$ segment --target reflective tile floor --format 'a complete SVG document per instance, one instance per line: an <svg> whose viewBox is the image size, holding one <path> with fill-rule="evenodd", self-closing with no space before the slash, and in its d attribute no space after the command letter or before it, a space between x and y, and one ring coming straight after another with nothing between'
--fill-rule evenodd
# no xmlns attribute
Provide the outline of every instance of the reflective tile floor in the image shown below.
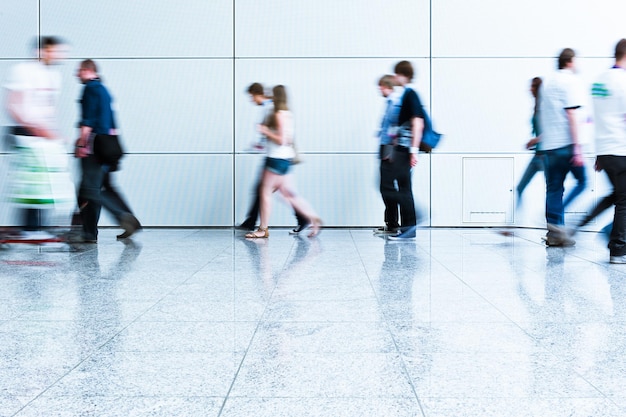
<svg viewBox="0 0 626 417"><path fill-rule="evenodd" d="M147 229L131 242L115 242L116 229L104 229L97 246L47 247L16 245L0 250L0 416L218 416L222 417L393 416L455 417L460 416L623 417L626 412L626 265L609 265L606 244L594 233L580 233L576 248L545 248L540 241L544 230L516 229L510 237L491 229L420 229L414 243L392 242L373 236L370 229L325 229L317 239L288 236L286 229L272 229L270 240L248 241L232 229Z"/></svg>

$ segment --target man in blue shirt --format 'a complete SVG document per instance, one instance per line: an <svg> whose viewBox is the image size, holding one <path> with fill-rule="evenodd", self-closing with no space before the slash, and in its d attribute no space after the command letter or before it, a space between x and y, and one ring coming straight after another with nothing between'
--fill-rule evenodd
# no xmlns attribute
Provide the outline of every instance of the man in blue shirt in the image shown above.
<svg viewBox="0 0 626 417"><path fill-rule="evenodd" d="M384 219L385 225L374 230L375 234L385 235L388 234L394 235L398 233L399 227L397 192L396 185L396 176L395 168L393 164L393 149L397 141L398 119L401 103L403 88L398 86L393 75L385 75L379 81L379 89L386 102L385 110L378 135L380 140L380 149L379 153L380 161L380 191L385 206Z"/></svg>
<svg viewBox="0 0 626 417"><path fill-rule="evenodd" d="M78 194L78 203L81 208L81 215L83 226L83 242L90 243L97 243L98 232L97 227L102 207L110 211L125 231L116 238L121 239L128 238L137 231L141 229L141 225L132 212L128 205L111 185L110 172L118 170L118 162L122 155L118 140L114 115L111 105L111 96L99 78L96 63L89 59L81 62L76 75L84 86L82 97L80 101L81 117L79 124L80 136L76 143L76 157L81 159L82 179ZM113 156L99 149L118 149Z"/></svg>

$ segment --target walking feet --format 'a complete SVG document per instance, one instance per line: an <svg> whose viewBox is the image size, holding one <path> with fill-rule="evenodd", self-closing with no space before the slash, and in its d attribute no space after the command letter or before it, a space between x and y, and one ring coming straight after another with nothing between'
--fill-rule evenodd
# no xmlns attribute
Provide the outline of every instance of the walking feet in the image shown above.
<svg viewBox="0 0 626 417"><path fill-rule="evenodd" d="M129 213L122 214L120 221L120 226L125 230L122 234L115 236L119 239L125 239L131 237L133 234L142 229L141 225L137 218L133 215Z"/></svg>
<svg viewBox="0 0 626 417"><path fill-rule="evenodd" d="M561 225L548 224L547 226L548 232L543 239L547 246L556 247L567 247L574 246L576 242L575 241L572 236L573 236L574 232L568 229Z"/></svg>
<svg viewBox="0 0 626 417"><path fill-rule="evenodd" d="M320 233L321 229L322 223L321 219L317 218L313 218L312 220L311 218L311 231L308 236L309 238L314 237L318 235Z"/></svg>
<svg viewBox="0 0 626 417"><path fill-rule="evenodd" d="M252 239L262 239L269 238L269 231L267 227L263 228L259 227L256 231L245 234L245 238Z"/></svg>

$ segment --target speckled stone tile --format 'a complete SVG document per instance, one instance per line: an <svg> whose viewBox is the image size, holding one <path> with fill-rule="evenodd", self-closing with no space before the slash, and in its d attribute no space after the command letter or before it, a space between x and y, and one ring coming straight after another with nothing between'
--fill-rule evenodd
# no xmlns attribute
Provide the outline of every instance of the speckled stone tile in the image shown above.
<svg viewBox="0 0 626 417"><path fill-rule="evenodd" d="M373 235L371 229L327 229L315 239L290 236L287 228L274 228L270 240L248 241L231 229L147 229L129 241L115 241L119 228L103 228L98 244L54 249L20 245L0 250L0 417L39 416L273 416L390 416L433 417L484 416L614 417L626 415L626 368L622 365L626 341L626 267L608 264L608 249L591 233L580 233L574 248L546 248L540 240L545 230L515 229L507 237L490 228L420 228L415 242L394 243Z"/></svg>
<svg viewBox="0 0 626 417"><path fill-rule="evenodd" d="M302 417L378 417L382 416L405 417L423 417L420 405L416 399L406 398L373 398L355 397L333 398L305 398L281 397L277 398L231 397L227 401L220 417L291 417L295 416Z"/></svg>
<svg viewBox="0 0 626 417"><path fill-rule="evenodd" d="M283 350L279 345L269 351L247 354L231 391L233 397L349 397L360 396L368 398L383 397L414 398L414 393L401 360L397 355L384 353L290 353L288 344Z"/></svg>
<svg viewBox="0 0 626 417"><path fill-rule="evenodd" d="M191 397L145 396L121 396L117 397L95 396L53 396L44 395L28 404L17 416L22 417L36 417L71 416L81 417L85 416L114 417L124 416L133 417L145 416L158 417L184 416L189 417L209 417L218 416L224 398Z"/></svg>
<svg viewBox="0 0 626 417"><path fill-rule="evenodd" d="M421 399L426 417L470 416L493 417L509 416L514 417L535 417L539 416L562 417L618 417L623 416L625 411L609 400L602 398L535 398L531 397L495 398L429 398Z"/></svg>

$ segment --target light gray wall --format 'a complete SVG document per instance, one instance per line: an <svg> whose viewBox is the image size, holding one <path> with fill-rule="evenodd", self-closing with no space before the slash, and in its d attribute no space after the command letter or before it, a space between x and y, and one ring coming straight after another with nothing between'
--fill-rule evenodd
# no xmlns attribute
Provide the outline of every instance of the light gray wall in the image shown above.
<svg viewBox="0 0 626 417"><path fill-rule="evenodd" d="M515 211L514 187L531 155L522 148L530 135L529 122L532 104L528 88L531 77L549 74L554 68L556 54L565 46L578 51L581 76L589 83L602 69L610 65L613 46L626 32L620 30L626 4L607 0L562 2L533 0L523 2L440 0L420 0L320 0L316 1L184 0L178 2L146 0L94 2L78 0L22 0L2 9L0 21L0 78L5 79L8 67L29 57L29 45L36 34L58 35L70 42L70 56L61 68L65 78L60 118L66 138L76 138L77 100L81 88L73 76L79 60L95 58L116 101L119 122L128 153L117 180L143 224L151 226L230 226L243 220L263 157L246 151L256 136L254 125L259 119L259 109L251 104L245 90L253 81L287 85L296 119L297 144L305 162L294 169L298 188L330 226L368 226L381 224L383 208L378 191L377 144L374 134L383 108L375 82L401 59L410 59L418 70L415 86L431 112L437 129L446 135L433 155L422 155L412 178L419 207L433 226L494 225L534 226L543 224L544 185L537 176L526 193L523 207ZM568 215L572 217L586 211L608 188L603 176L594 174L588 166L591 186ZM292 225L295 219L277 196L271 225ZM0 155L2 177L6 179L7 154ZM0 204L0 218L9 219L10 207ZM6 114L0 115L0 123L7 124Z"/></svg>

